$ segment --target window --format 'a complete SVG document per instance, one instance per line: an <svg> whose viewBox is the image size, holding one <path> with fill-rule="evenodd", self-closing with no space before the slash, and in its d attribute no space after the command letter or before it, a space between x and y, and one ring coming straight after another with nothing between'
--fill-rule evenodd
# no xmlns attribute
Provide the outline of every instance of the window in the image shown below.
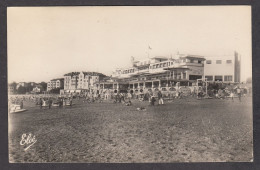
<svg viewBox="0 0 260 170"><path fill-rule="evenodd" d="M207 80L208 81L213 81L213 76L205 76L205 77Z"/></svg>
<svg viewBox="0 0 260 170"><path fill-rule="evenodd" d="M213 62L210 60L206 60L206 64L211 64Z"/></svg>
<svg viewBox="0 0 260 170"><path fill-rule="evenodd" d="M186 79L186 73L183 73L183 79Z"/></svg>
<svg viewBox="0 0 260 170"><path fill-rule="evenodd" d="M226 75L228 76L224 76L224 81L232 81L232 75Z"/></svg>
<svg viewBox="0 0 260 170"><path fill-rule="evenodd" d="M231 64L232 62L232 60L226 60L227 65L228 64Z"/></svg>
<svg viewBox="0 0 260 170"><path fill-rule="evenodd" d="M220 60L216 60L216 64L222 64L222 61Z"/></svg>
<svg viewBox="0 0 260 170"><path fill-rule="evenodd" d="M215 81L223 81L223 77L221 76L215 76Z"/></svg>
<svg viewBox="0 0 260 170"><path fill-rule="evenodd" d="M200 60L197 62L200 64L203 62Z"/></svg>

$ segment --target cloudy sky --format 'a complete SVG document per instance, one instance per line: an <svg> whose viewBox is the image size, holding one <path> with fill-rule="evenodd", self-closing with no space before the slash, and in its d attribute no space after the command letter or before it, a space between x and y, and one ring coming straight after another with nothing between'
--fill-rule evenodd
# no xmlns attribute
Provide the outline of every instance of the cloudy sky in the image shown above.
<svg viewBox="0 0 260 170"><path fill-rule="evenodd" d="M60 78L66 73L73 71L97 71L111 76L113 70L117 68L129 66L131 56L141 59L148 57L148 51L150 56L168 56L173 55L177 52L187 54L203 55L207 58L232 54L236 51L242 56L242 70L241 74L242 81L251 76L252 71L251 34L251 10L250 6L196 6L192 7L8 7L8 14L8 82L32 81L36 82L45 81L55 78ZM148 50L149 45L153 50Z"/></svg>

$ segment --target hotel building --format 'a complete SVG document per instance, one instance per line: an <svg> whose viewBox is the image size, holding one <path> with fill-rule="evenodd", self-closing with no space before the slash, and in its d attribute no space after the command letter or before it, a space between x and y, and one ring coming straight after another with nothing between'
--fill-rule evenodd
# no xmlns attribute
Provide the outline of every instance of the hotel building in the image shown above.
<svg viewBox="0 0 260 170"><path fill-rule="evenodd" d="M158 56L141 60L135 60L132 56L131 62L131 66L127 68L116 69L113 73L112 78L108 79L110 80L105 79L98 84L99 89L113 89L114 91L123 90L143 90L145 91L151 89L151 90L158 89L173 87L186 86L197 86L197 79L202 79L207 78L208 81L214 81L228 83L240 82L240 63L241 63L239 54L235 52L234 55L228 56L223 56L216 58L209 58L206 60L204 56L194 55L177 54L173 57L166 57Z"/></svg>
<svg viewBox="0 0 260 170"><path fill-rule="evenodd" d="M204 74L204 56L192 55L177 54L174 58L170 57L157 56L143 60L136 61L132 56L131 63L131 67L119 69L115 70L112 77L109 81L104 81L99 83L99 87L105 89L125 90L128 89L150 89L152 90L157 88L177 86L191 86L195 84L197 79L201 79Z"/></svg>
<svg viewBox="0 0 260 170"><path fill-rule="evenodd" d="M81 71L83 72L74 72L68 73L64 75L64 91L65 93L80 92L89 91L87 90L93 89L97 87L96 85L99 81L104 79L106 77L104 74L96 72L87 72Z"/></svg>

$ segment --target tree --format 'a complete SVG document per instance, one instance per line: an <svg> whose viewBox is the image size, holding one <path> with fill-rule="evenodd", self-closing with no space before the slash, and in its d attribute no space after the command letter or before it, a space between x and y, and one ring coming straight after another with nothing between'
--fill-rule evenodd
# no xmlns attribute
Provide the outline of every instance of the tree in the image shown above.
<svg viewBox="0 0 260 170"><path fill-rule="evenodd" d="M31 92L32 91L34 87L30 84L27 84L29 85L25 87L26 91L27 92Z"/></svg>
<svg viewBox="0 0 260 170"><path fill-rule="evenodd" d="M51 89L50 92L50 93L59 94L60 94L60 88L53 88L55 89Z"/></svg>
<svg viewBox="0 0 260 170"><path fill-rule="evenodd" d="M47 83L45 82L41 82L40 84L42 87L44 92L45 91L47 90Z"/></svg>
<svg viewBox="0 0 260 170"><path fill-rule="evenodd" d="M9 85L12 86L16 89L17 85L17 83L15 82L13 82Z"/></svg>
<svg viewBox="0 0 260 170"><path fill-rule="evenodd" d="M17 91L18 94L25 94L26 92L26 88L22 86L19 86L18 90Z"/></svg>

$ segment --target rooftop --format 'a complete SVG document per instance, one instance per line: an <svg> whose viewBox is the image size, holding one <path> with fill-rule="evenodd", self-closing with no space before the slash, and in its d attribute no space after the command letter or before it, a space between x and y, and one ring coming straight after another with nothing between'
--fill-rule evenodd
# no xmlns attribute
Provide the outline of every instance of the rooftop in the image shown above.
<svg viewBox="0 0 260 170"><path fill-rule="evenodd" d="M105 77L107 76L103 74L98 72L90 72L82 71L82 72L84 75L97 76ZM64 75L65 76L70 76L79 75L81 72L71 72Z"/></svg>

